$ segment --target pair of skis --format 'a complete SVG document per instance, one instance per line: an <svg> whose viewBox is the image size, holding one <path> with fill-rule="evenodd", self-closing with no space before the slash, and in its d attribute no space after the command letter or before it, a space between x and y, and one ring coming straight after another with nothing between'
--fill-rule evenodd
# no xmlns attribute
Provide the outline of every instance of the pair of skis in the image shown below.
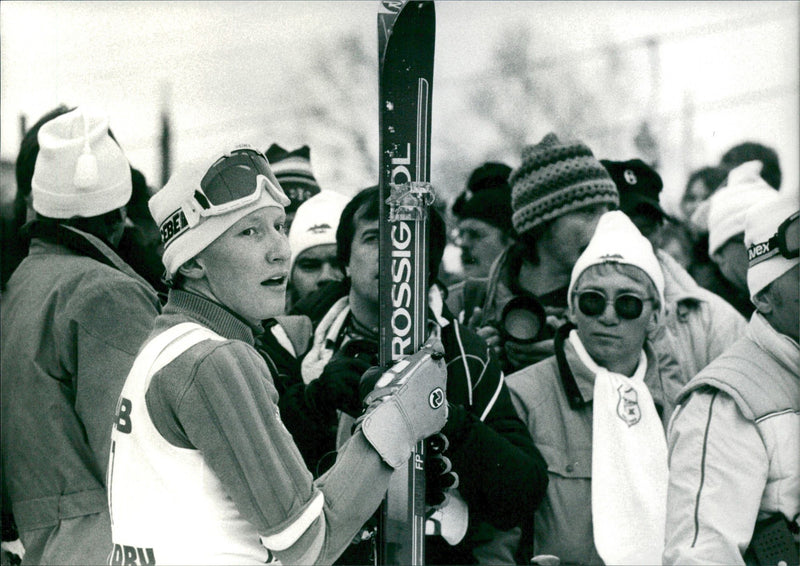
<svg viewBox="0 0 800 566"><path fill-rule="evenodd" d="M382 8L378 15L380 147L380 270L379 285L381 301L380 316L380 363L386 365L418 350L427 338L428 259L429 247L429 207L433 200L430 179L431 106L435 29L435 12L432 0L381 1ZM381 510L378 529L377 564L423 565L425 556L425 444L420 441L406 468L395 472Z"/></svg>

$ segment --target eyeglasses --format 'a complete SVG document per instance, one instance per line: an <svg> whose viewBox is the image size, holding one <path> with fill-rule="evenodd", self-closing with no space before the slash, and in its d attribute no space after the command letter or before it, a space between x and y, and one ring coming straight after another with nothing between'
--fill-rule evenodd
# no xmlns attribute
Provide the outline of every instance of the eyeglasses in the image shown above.
<svg viewBox="0 0 800 566"><path fill-rule="evenodd" d="M617 315L621 318L627 320L634 320L640 317L642 313L645 301L651 301L651 298L643 299L637 296L629 294L623 294L616 297L613 303ZM578 300L578 308L585 315L591 317L596 317L602 315L605 311L608 301L606 297L601 293L596 291L585 291L577 294Z"/></svg>
<svg viewBox="0 0 800 566"><path fill-rule="evenodd" d="M798 248L800 244L800 211L793 214L780 225L775 235L766 242L751 245L748 250L749 267L751 267L768 259L778 254L787 259L797 258L800 254Z"/></svg>

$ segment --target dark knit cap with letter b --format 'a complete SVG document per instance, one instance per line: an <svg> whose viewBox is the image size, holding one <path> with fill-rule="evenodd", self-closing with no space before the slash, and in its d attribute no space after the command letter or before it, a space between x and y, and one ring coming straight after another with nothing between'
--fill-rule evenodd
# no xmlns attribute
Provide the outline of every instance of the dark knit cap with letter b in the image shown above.
<svg viewBox="0 0 800 566"><path fill-rule="evenodd" d="M615 210L619 204L619 195L616 185L600 162L594 156L590 148L580 141L562 141L553 133L549 133L537 144L528 146L522 150L522 164L508 177L512 190L512 223L517 234L521 235L536 227L570 212L592 205L606 204Z"/></svg>

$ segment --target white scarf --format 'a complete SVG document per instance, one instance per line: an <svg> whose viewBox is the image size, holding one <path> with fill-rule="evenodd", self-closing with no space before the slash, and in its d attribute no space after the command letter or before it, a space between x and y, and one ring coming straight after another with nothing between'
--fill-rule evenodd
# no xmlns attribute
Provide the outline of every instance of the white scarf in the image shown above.
<svg viewBox="0 0 800 566"><path fill-rule="evenodd" d="M348 316L351 311L349 303L349 296L344 296L335 303L320 321L314 333L312 343L301 363L301 371L304 383L308 384L319 377L334 353L334 347L330 344L337 339ZM445 328L450 322L442 316L444 302L440 291L437 285L433 285L429 290L428 297L428 306L439 328Z"/></svg>
<svg viewBox="0 0 800 566"><path fill-rule="evenodd" d="M345 296L339 299L326 314L319 323L314 333L313 340L308 352L301 362L301 371L303 380L306 385L319 377L334 353L334 349L326 343L330 339L336 339L350 311L349 302L349 297Z"/></svg>
<svg viewBox="0 0 800 566"><path fill-rule="evenodd" d="M667 448L664 430L648 388L644 382L647 365L646 357L643 351L634 375L630 377L615 373L597 365L585 349L574 329L568 337L582 363L595 374L593 397L592 484L592 515L595 547L606 564L621 565L638 565L661 564L664 545L668 477Z"/></svg>

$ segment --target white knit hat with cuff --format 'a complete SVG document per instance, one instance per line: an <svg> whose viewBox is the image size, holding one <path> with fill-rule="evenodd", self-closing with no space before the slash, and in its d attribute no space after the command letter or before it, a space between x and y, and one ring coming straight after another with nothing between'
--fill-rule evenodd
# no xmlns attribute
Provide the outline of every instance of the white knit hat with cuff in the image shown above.
<svg viewBox="0 0 800 566"><path fill-rule="evenodd" d="M751 206L766 199L772 198L778 193L759 176L763 166L760 161L749 161L730 171L727 178L727 185L714 193L709 200L708 228L709 238L709 256L713 256L719 249L733 237L744 233L745 227L745 214Z"/></svg>
<svg viewBox="0 0 800 566"><path fill-rule="evenodd" d="M95 217L125 206L132 195L132 181L130 165L119 145L110 137L108 129L109 119L100 112L84 107L80 107L44 123L38 133L39 150L31 183L34 210L42 216L58 219L66 219L74 217Z"/></svg>
<svg viewBox="0 0 800 566"><path fill-rule="evenodd" d="M298 256L305 251L316 246L328 244L336 244L336 234L341 214L350 198L336 191L330 190L323 190L301 204L297 209L288 237L292 256L291 257L290 274Z"/></svg>
<svg viewBox="0 0 800 566"><path fill-rule="evenodd" d="M571 310L573 305L572 295L576 284L582 273L591 266L606 263L617 263L631 265L641 269L651 279L658 293L661 314L664 313L665 306L664 289L665 285L663 272L649 240L642 235L627 215L618 210L607 212L601 216L591 241L574 265L568 290L568 303Z"/></svg>
<svg viewBox="0 0 800 566"><path fill-rule="evenodd" d="M201 188L201 181L209 169L221 155L226 155L227 151L223 150L212 154L208 158L195 160L177 168L164 187L149 200L148 205L151 215L159 227L164 247L162 262L165 266L167 279L171 279L183 264L194 257L213 242L235 223L255 210L271 206L284 207L289 204L289 199L282 193L270 188L268 183L265 184L258 199L251 203L223 214L211 216L200 216L191 213L194 193ZM232 149L251 148L245 145L235 145Z"/></svg>

